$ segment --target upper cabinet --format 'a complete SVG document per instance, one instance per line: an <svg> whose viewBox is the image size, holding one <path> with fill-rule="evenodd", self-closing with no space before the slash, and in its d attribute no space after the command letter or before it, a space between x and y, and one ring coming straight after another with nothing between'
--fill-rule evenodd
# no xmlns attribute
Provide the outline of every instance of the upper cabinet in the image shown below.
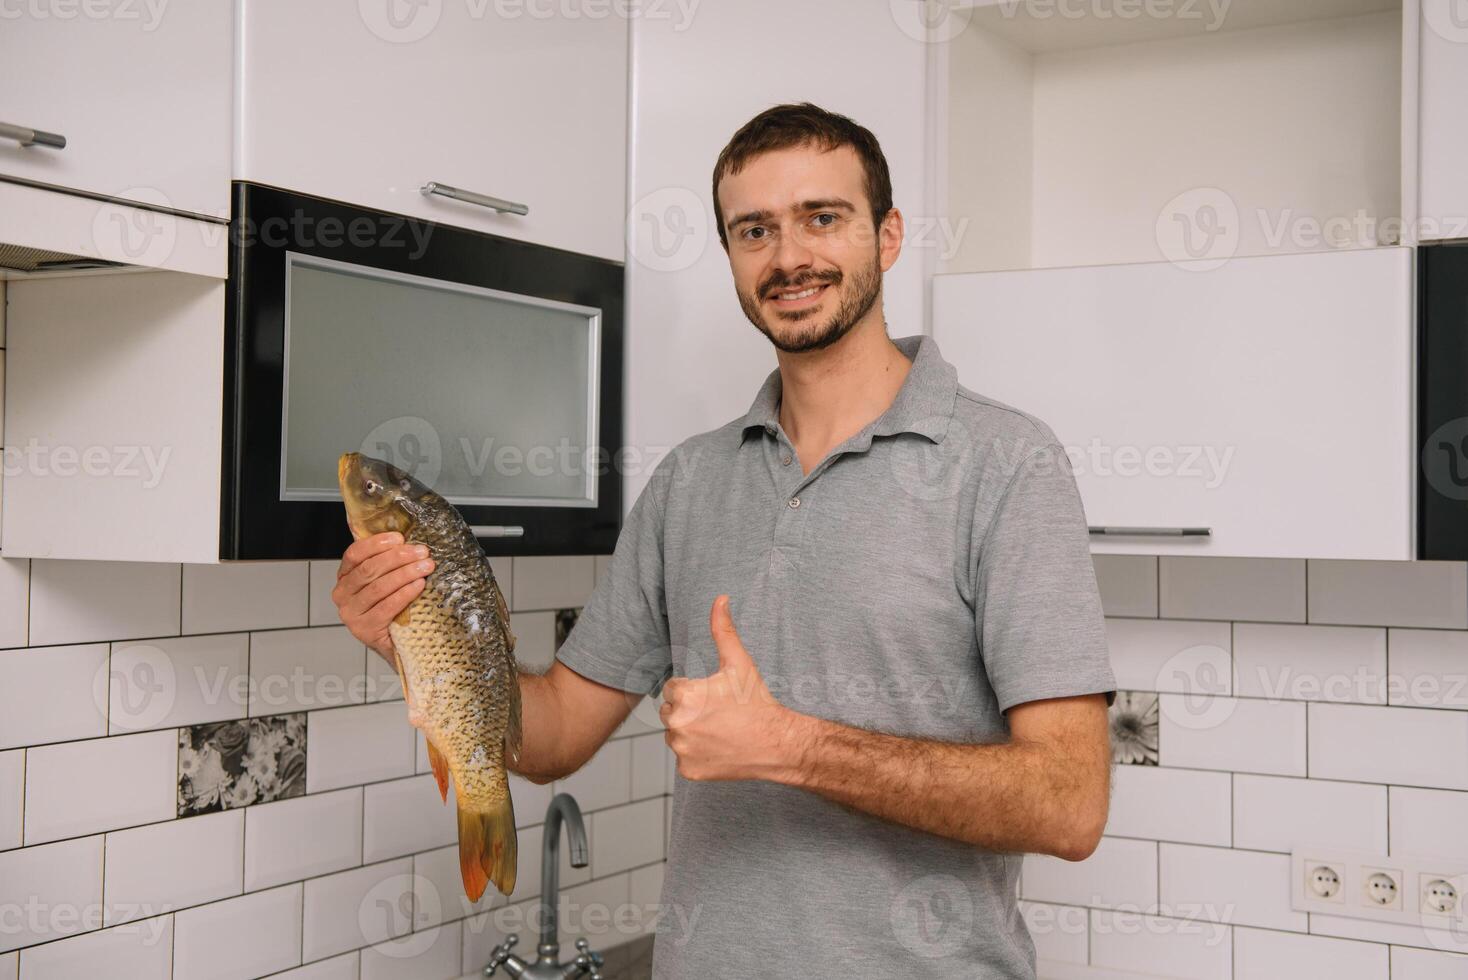
<svg viewBox="0 0 1468 980"><path fill-rule="evenodd" d="M1422 241L1468 238L1468 129L1464 115L1464 94L1468 92L1468 9L1458 0L1419 0L1421 16L1418 30L1420 153L1418 161L1420 212L1418 224Z"/></svg>
<svg viewBox="0 0 1468 980"><path fill-rule="evenodd" d="M29 4L4 16L0 36L0 157L0 179L18 180L141 204L156 209L221 218L228 216L229 200L233 13L231 3L210 0L186 3L86 4Z"/></svg>
<svg viewBox="0 0 1468 980"><path fill-rule="evenodd" d="M535 4L457 3L301 3L296 0L241 0L241 69L236 178L620 261L624 256L629 20L613 5L590 5L573 18ZM424 194L430 184L446 193Z"/></svg>

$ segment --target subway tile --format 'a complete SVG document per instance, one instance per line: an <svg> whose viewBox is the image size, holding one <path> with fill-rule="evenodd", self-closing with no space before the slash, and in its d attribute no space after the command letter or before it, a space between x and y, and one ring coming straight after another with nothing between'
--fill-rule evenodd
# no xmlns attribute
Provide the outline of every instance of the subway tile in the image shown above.
<svg viewBox="0 0 1468 980"><path fill-rule="evenodd" d="M1131 619L1106 619L1106 628L1112 666L1119 689L1217 694L1231 694L1230 627L1225 623Z"/></svg>
<svg viewBox="0 0 1468 980"><path fill-rule="evenodd" d="M117 977L129 980L171 980L172 966L173 916L166 915L93 932L24 950L20 954L20 980L77 980L84 977Z"/></svg>
<svg viewBox="0 0 1468 980"><path fill-rule="evenodd" d="M1461 980L1468 975L1468 955L1398 946L1391 946L1390 951L1390 977L1394 980Z"/></svg>
<svg viewBox="0 0 1468 980"><path fill-rule="evenodd" d="M627 740L608 741L585 766L567 778L554 782L555 792L566 792L575 796L584 814L630 801L631 757L630 746Z"/></svg>
<svg viewBox="0 0 1468 980"><path fill-rule="evenodd" d="M1377 628L1236 623L1233 636L1236 695L1272 698L1386 704L1386 630Z"/></svg>
<svg viewBox="0 0 1468 980"><path fill-rule="evenodd" d="M0 648L24 646L27 642L27 631L30 567L30 559L0 557ZM1 979L4 971L0 971Z"/></svg>
<svg viewBox="0 0 1468 980"><path fill-rule="evenodd" d="M1461 629L1468 628L1468 566L1461 562L1310 560L1309 565L1309 618L1311 622L1388 626Z"/></svg>
<svg viewBox="0 0 1468 980"><path fill-rule="evenodd" d="M19 956L18 952L0 954L0 980L17 980L18 974L18 964Z"/></svg>
<svg viewBox="0 0 1468 980"><path fill-rule="evenodd" d="M550 610L582 606L593 590L595 572L593 559L589 556L518 556L513 559L514 588L512 610Z"/></svg>
<svg viewBox="0 0 1468 980"><path fill-rule="evenodd" d="M1390 854L1433 856L1468 861L1468 792L1393 786L1388 788L1390 817Z"/></svg>
<svg viewBox="0 0 1468 980"><path fill-rule="evenodd" d="M558 904L558 919L564 946L569 946L572 939L585 936L593 949L606 949L629 938L618 931L618 912L628 904L630 881L628 874L622 873L563 889Z"/></svg>
<svg viewBox="0 0 1468 980"><path fill-rule="evenodd" d="M1234 846L1257 850L1288 852L1299 846L1339 848L1385 854L1387 846L1387 787L1350 782L1243 774L1235 774L1233 800Z"/></svg>
<svg viewBox="0 0 1468 980"><path fill-rule="evenodd" d="M666 864L661 862L632 870L629 874L629 903L635 908L642 922L645 934L654 932L660 918L662 893ZM1073 911L1082 913L1081 924L1081 933L1084 937L1084 911L1079 909Z"/></svg>
<svg viewBox="0 0 1468 980"><path fill-rule="evenodd" d="M0 851L21 846L23 826L24 781L25 755L23 750L0 752ZM3 980L3 971L0 971L0 980Z"/></svg>
<svg viewBox="0 0 1468 980"><path fill-rule="evenodd" d="M1158 613L1158 559L1154 556L1130 555L1093 555L1093 562L1100 595L1105 615L1115 617L1156 617Z"/></svg>
<svg viewBox="0 0 1468 980"><path fill-rule="evenodd" d="M1310 913L1310 930L1312 934L1359 940L1366 942L1410 946L1468 954L1468 936L1460 930L1449 930L1313 913Z"/></svg>
<svg viewBox="0 0 1468 980"><path fill-rule="evenodd" d="M104 876L106 903L104 924L111 925L241 894L242 882L245 810L231 810L184 819L173 820L109 834L106 839Z"/></svg>
<svg viewBox="0 0 1468 980"><path fill-rule="evenodd" d="M1089 910L1081 907L1024 901L1019 901L1018 906L1034 945L1037 961L1084 964L1088 961ZM1042 966L1040 976L1045 976Z"/></svg>
<svg viewBox="0 0 1468 980"><path fill-rule="evenodd" d="M463 939L460 922L454 922L363 949L360 954L360 980L451 980L460 976L461 956Z"/></svg>
<svg viewBox="0 0 1468 980"><path fill-rule="evenodd" d="M1234 980L1275 980L1280 977L1328 977L1332 980L1389 980L1388 949L1385 945L1316 936L1292 934L1265 929L1239 927L1234 930L1235 964Z"/></svg>
<svg viewBox="0 0 1468 980"><path fill-rule="evenodd" d="M1306 776L1306 703L1296 702L1273 702L1247 699L1201 698L1178 694L1159 695L1159 758L1162 766L1170 766Z"/></svg>
<svg viewBox="0 0 1468 980"><path fill-rule="evenodd" d="M335 586L340 559L314 560L309 562L308 579L308 626L338 626L341 622L338 610L332 598L332 592Z"/></svg>
<svg viewBox="0 0 1468 980"><path fill-rule="evenodd" d="M308 715L307 759L307 793L412 775L414 771L415 744L419 733L408 724L406 708L400 703L375 704L314 711Z"/></svg>
<svg viewBox="0 0 1468 980"><path fill-rule="evenodd" d="M224 563L212 565L188 564L183 566L182 611L182 630L185 634L301 627L308 625L309 583L308 562L271 562Z"/></svg>
<svg viewBox="0 0 1468 980"><path fill-rule="evenodd" d="M255 891L285 882L356 866L362 862L363 797L361 788L354 788L252 806L246 810L244 864L244 886L247 891Z"/></svg>
<svg viewBox="0 0 1468 980"><path fill-rule="evenodd" d="M464 966L473 969L488 961L492 949L512 933L519 934L523 945L516 948L518 954L538 935L533 916L538 914L538 903L521 902L512 905L499 907L464 920L461 925L462 937L461 959Z"/></svg>
<svg viewBox="0 0 1468 980"><path fill-rule="evenodd" d="M661 797L601 810L590 817L595 829L596 846L592 852L592 878L598 878L661 860L663 856L662 842L663 837Z"/></svg>
<svg viewBox="0 0 1468 980"><path fill-rule="evenodd" d="M254 716L363 703L366 689L365 669L367 650L344 626L262 631L249 634L250 714Z"/></svg>
<svg viewBox="0 0 1468 980"><path fill-rule="evenodd" d="M659 713L662 702L660 697L643 697L635 705L627 717L614 732L611 738L616 739L634 735L656 732L661 734L665 729Z"/></svg>
<svg viewBox="0 0 1468 980"><path fill-rule="evenodd" d="M113 643L109 668L109 732L115 733L177 727L244 717L246 705L245 684L248 673L249 644L246 634L213 634L166 639Z"/></svg>
<svg viewBox="0 0 1468 980"><path fill-rule="evenodd" d="M108 648L106 644L0 650L0 749L95 737L106 734Z"/></svg>
<svg viewBox="0 0 1468 980"><path fill-rule="evenodd" d="M1119 765L1113 768L1113 786L1106 835L1226 846L1230 845L1230 773L1138 765Z"/></svg>
<svg viewBox="0 0 1468 980"><path fill-rule="evenodd" d="M180 633L180 566L175 564L41 559L33 559L31 573L29 642L33 645L69 644L176 635Z"/></svg>
<svg viewBox="0 0 1468 980"><path fill-rule="evenodd" d="M1231 928L1226 925L1194 919L1179 919L1133 913L1092 910L1091 915L1090 949L1092 967L1121 971L1107 976L1169 977L1178 980L1232 980Z"/></svg>
<svg viewBox="0 0 1468 980"><path fill-rule="evenodd" d="M1448 630L1422 630L1397 628L1389 631L1389 660L1391 679L1389 703L1395 705L1458 709L1468 709L1468 631Z"/></svg>
<svg viewBox="0 0 1468 980"><path fill-rule="evenodd" d="M1151 908L1157 903L1157 843L1104 836L1097 849L1083 861L1073 862L1047 855L1033 854L1025 856L1021 874L1021 894L1026 900L1095 907L1120 906Z"/></svg>
<svg viewBox="0 0 1468 980"><path fill-rule="evenodd" d="M301 964L302 885L298 883L250 894L175 913L173 980L247 980Z"/></svg>
<svg viewBox="0 0 1468 980"><path fill-rule="evenodd" d="M488 885L478 901L470 902L464 891L457 844L413 855L411 859L413 899L415 915L412 927L416 932L444 922L456 920L503 905L506 900L493 884ZM517 832L517 871L514 895L519 898L530 897L539 890L529 882L530 847L532 834L536 845L534 860L538 886L540 827Z"/></svg>
<svg viewBox="0 0 1468 980"><path fill-rule="evenodd" d="M638 800L668 792L666 776L671 752L662 734L653 733L630 738L632 799Z"/></svg>
<svg viewBox="0 0 1468 980"><path fill-rule="evenodd" d="M514 773L508 773L508 779L517 828L544 822L547 809L553 796L553 788L551 784L540 784L534 783Z"/></svg>
<svg viewBox="0 0 1468 980"><path fill-rule="evenodd" d="M1168 618L1278 622L1304 622L1306 618L1306 562L1301 559L1275 559L1178 556L1159 558L1160 614Z"/></svg>
<svg viewBox="0 0 1468 980"><path fill-rule="evenodd" d="M555 657L555 613L550 611L514 613L510 627L516 636L515 657L518 663L530 673L543 674L551 667Z"/></svg>
<svg viewBox="0 0 1468 980"><path fill-rule="evenodd" d="M412 859L407 857L304 881L303 958L308 962L393 938L411 930L413 871Z"/></svg>
<svg viewBox="0 0 1468 980"><path fill-rule="evenodd" d="M359 980L359 955L356 950L342 955L283 972L271 975L269 980Z"/></svg>
<svg viewBox="0 0 1468 980"><path fill-rule="evenodd" d="M1161 843L1159 847L1160 903L1169 914L1201 918L1212 921L1304 932L1308 926L1307 914L1290 908L1290 855L1177 844Z"/></svg>
<svg viewBox="0 0 1468 980"><path fill-rule="evenodd" d="M27 845L174 818L175 812L177 737L173 729L33 748L27 751L25 837Z"/></svg>
<svg viewBox="0 0 1468 980"><path fill-rule="evenodd" d="M98 835L0 853L0 907L25 917L27 927L22 931L0 930L0 953L37 944L99 927L101 918L103 837Z"/></svg>
<svg viewBox="0 0 1468 980"><path fill-rule="evenodd" d="M457 841L457 810L451 788L447 804L440 799L438 788L431 774L364 786L364 861L374 862L443 846Z"/></svg>
<svg viewBox="0 0 1468 980"><path fill-rule="evenodd" d="M1310 775L1318 777L1468 790L1468 713L1419 708L1362 706L1315 703L1309 705L1310 754Z"/></svg>

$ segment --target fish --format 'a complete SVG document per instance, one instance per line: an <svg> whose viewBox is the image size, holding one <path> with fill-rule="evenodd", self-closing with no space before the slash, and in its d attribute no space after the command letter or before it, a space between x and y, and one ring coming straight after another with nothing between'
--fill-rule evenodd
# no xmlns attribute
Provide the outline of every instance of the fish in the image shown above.
<svg viewBox="0 0 1468 980"><path fill-rule="evenodd" d="M505 760L518 761L522 741L520 691L507 605L488 560L468 525L452 505L407 472L383 460L348 451L339 457L338 476L349 527L355 540L386 531L399 531L406 542L426 545L435 564L418 596L388 625L411 725L423 731L433 772L444 802L452 779L457 807L460 866L465 895L477 902L491 881L507 897L516 886L517 838Z"/></svg>

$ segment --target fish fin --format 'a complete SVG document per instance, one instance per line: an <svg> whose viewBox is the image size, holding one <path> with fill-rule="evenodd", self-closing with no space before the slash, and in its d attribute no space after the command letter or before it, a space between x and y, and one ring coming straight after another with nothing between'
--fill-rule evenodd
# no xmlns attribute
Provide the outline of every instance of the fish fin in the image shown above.
<svg viewBox="0 0 1468 980"><path fill-rule="evenodd" d="M521 702L521 694L518 677L518 672L514 667L514 660L510 658L511 669L510 674L508 716L504 743L507 758L514 763L518 763L522 747Z"/></svg>
<svg viewBox="0 0 1468 980"><path fill-rule="evenodd" d="M410 606L406 607L394 618L393 622L402 626L408 626L411 622L411 603Z"/></svg>
<svg viewBox="0 0 1468 980"><path fill-rule="evenodd" d="M513 653L516 643L516 638L510 627L510 614L503 593L498 587L496 581L494 592L500 619L505 637L507 652Z"/></svg>
<svg viewBox="0 0 1468 980"><path fill-rule="evenodd" d="M431 740L426 740L428 757L443 800L446 802L449 782L449 769L447 761Z"/></svg>
<svg viewBox="0 0 1468 980"><path fill-rule="evenodd" d="M502 801L492 805L488 811L468 810L463 802L459 803L458 816L461 873L466 895L471 902L479 900L490 881L507 897L515 888L517 860L517 837L511 799L507 791Z"/></svg>

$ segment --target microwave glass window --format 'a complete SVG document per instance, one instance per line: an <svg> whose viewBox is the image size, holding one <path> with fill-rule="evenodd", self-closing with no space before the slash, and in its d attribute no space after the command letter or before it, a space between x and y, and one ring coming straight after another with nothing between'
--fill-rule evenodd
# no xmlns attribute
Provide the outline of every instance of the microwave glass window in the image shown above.
<svg viewBox="0 0 1468 980"><path fill-rule="evenodd" d="M595 506L600 313L595 309L292 254L288 258L281 494L284 500L337 500L337 459L343 452L358 451L394 462L458 505Z"/></svg>

